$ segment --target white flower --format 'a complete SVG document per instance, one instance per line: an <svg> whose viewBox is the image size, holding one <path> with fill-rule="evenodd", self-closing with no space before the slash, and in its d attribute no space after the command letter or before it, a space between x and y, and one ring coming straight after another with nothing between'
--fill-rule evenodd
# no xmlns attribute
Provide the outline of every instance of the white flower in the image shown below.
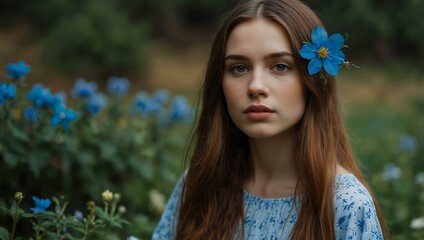
<svg viewBox="0 0 424 240"><path fill-rule="evenodd" d="M139 238L132 236L130 236L126 239L129 240L141 240Z"/></svg>
<svg viewBox="0 0 424 240"><path fill-rule="evenodd" d="M422 217L413 219L412 220L410 224L410 227L413 229L419 229L424 228L424 217Z"/></svg>
<svg viewBox="0 0 424 240"><path fill-rule="evenodd" d="M125 206L121 205L118 207L118 213L122 214L126 213L127 210Z"/></svg>
<svg viewBox="0 0 424 240"><path fill-rule="evenodd" d="M149 195L150 201L154 208L157 212L162 213L163 210L165 206L165 196L157 190L155 189L153 189L149 191Z"/></svg>
<svg viewBox="0 0 424 240"><path fill-rule="evenodd" d="M418 185L424 186L424 172L420 172L416 175L415 180Z"/></svg>

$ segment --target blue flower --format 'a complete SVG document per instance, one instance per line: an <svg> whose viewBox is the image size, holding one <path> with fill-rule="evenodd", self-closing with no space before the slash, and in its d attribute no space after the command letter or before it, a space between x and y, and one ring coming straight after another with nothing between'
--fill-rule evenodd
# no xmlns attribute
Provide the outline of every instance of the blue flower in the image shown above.
<svg viewBox="0 0 424 240"><path fill-rule="evenodd" d="M172 101L170 111L170 119L174 121L186 122L191 120L192 118L192 111L193 113L191 106L189 105L186 97L181 95L176 95Z"/></svg>
<svg viewBox="0 0 424 240"><path fill-rule="evenodd" d="M38 122L38 112L37 108L31 107L25 107L23 111L23 114L24 118L30 122L34 123Z"/></svg>
<svg viewBox="0 0 424 240"><path fill-rule="evenodd" d="M66 104L66 93L64 92L59 92L55 94L51 94L48 96L46 96L46 105L53 108L57 105L61 105L65 106Z"/></svg>
<svg viewBox="0 0 424 240"><path fill-rule="evenodd" d="M27 93L27 99L33 102L34 106L38 107L42 107L42 106L46 107L50 106L51 97L51 93L49 88L45 88L42 84L35 84L32 89L32 90Z"/></svg>
<svg viewBox="0 0 424 240"><path fill-rule="evenodd" d="M103 107L107 104L107 99L105 95L100 93L98 93L93 95L88 99L88 100L84 108L87 112L93 115L98 115L101 111Z"/></svg>
<svg viewBox="0 0 424 240"><path fill-rule="evenodd" d="M151 101L156 103L160 105L164 105L168 100L170 96L170 92L168 90L164 89L158 89L153 95L151 99Z"/></svg>
<svg viewBox="0 0 424 240"><path fill-rule="evenodd" d="M16 97L16 87L14 84L4 83L0 83L0 106L2 106L5 101L15 99Z"/></svg>
<svg viewBox="0 0 424 240"><path fill-rule="evenodd" d="M107 89L109 93L119 96L123 96L128 92L130 85L129 79L125 78L112 77L108 79L107 84Z"/></svg>
<svg viewBox="0 0 424 240"><path fill-rule="evenodd" d="M150 101L150 99L149 95L145 92L139 92L135 97L132 108L133 113L137 115L146 116L147 116L147 110L146 110Z"/></svg>
<svg viewBox="0 0 424 240"><path fill-rule="evenodd" d="M70 124L68 124L72 121L75 121L77 118L77 113L72 110L66 108L65 106L61 105L57 105L54 110L54 114L51 119L51 124L54 126L62 125L65 131L69 131L70 129Z"/></svg>
<svg viewBox="0 0 424 240"><path fill-rule="evenodd" d="M417 146L417 142L415 138L409 135L405 134L403 134L400 138L400 140L399 147L401 151L406 152L413 152L415 151Z"/></svg>
<svg viewBox="0 0 424 240"><path fill-rule="evenodd" d="M312 32L312 43L305 43L302 47L299 52L302 58L309 60L308 69L310 76L319 72L324 68L327 73L332 76L336 76L339 72L340 66L345 60L345 56L341 49L344 43L344 38L339 34L330 35L329 39L326 32L323 28L318 26Z"/></svg>
<svg viewBox="0 0 424 240"><path fill-rule="evenodd" d="M80 210L76 210L74 213L75 220L76 219L79 221L83 221L83 214Z"/></svg>
<svg viewBox="0 0 424 240"><path fill-rule="evenodd" d="M71 96L74 98L88 98L92 96L97 90L98 87L96 82L88 82L84 79L80 78L78 79L77 79L72 89L71 90Z"/></svg>
<svg viewBox="0 0 424 240"><path fill-rule="evenodd" d="M47 209L48 209L51 204L51 200L49 199L40 199L34 196L32 198L35 204L35 207L29 209L35 214L40 213L45 213Z"/></svg>
<svg viewBox="0 0 424 240"><path fill-rule="evenodd" d="M24 61L20 61L16 63L11 63L6 66L7 72L7 77L12 78L20 79L21 78L28 74L31 70L31 67L27 65L26 65Z"/></svg>
<svg viewBox="0 0 424 240"><path fill-rule="evenodd" d="M385 181L392 181L396 180L400 178L402 174L402 172L400 168L394 164L387 164L382 174L382 179Z"/></svg>

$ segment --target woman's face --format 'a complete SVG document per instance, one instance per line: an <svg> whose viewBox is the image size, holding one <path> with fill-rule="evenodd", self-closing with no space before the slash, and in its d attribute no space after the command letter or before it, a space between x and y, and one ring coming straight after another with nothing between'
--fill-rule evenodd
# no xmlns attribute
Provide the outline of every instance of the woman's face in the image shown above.
<svg viewBox="0 0 424 240"><path fill-rule="evenodd" d="M230 117L238 128L251 138L267 138L282 135L291 130L303 115L305 108L305 96L304 87L301 80L301 75L295 63L294 54L291 49L291 44L288 34L282 26L270 20L258 18L238 25L230 34L227 43L225 57L225 66L223 80L223 89Z"/></svg>

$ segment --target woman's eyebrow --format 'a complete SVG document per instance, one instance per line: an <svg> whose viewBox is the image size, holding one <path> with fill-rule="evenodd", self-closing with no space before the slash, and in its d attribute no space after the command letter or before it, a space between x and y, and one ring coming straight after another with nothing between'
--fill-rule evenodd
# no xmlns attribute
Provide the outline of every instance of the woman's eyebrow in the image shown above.
<svg viewBox="0 0 424 240"><path fill-rule="evenodd" d="M266 60L278 58L286 56L290 57L294 57L292 53L284 51L280 52L272 53L270 54L265 56L264 59Z"/></svg>
<svg viewBox="0 0 424 240"><path fill-rule="evenodd" d="M231 59L236 60L248 60L248 58L246 56L234 54L231 54L227 56L224 59L224 61Z"/></svg>
<svg viewBox="0 0 424 240"><path fill-rule="evenodd" d="M264 57L265 60L273 59L282 57L286 56L290 57L294 57L292 53L285 51L281 51L283 52L278 52L269 54ZM235 54L229 54L231 55L227 55L224 59L224 61L231 59L234 60L248 60L249 58L243 55Z"/></svg>

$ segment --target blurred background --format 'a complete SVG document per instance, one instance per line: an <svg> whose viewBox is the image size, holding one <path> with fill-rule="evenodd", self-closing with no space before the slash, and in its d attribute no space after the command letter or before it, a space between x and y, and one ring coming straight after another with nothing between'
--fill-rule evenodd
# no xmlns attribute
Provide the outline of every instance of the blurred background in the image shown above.
<svg viewBox="0 0 424 240"><path fill-rule="evenodd" d="M0 136L1 189L0 202L6 204L15 191L23 191L28 197L34 195L46 196L63 195L70 200L69 212L85 208L85 202L91 199L100 199L100 193L106 189L121 193L127 212L125 216L133 224L118 232L117 236L133 235L148 239L160 216L164 201L169 195L183 168L184 151L194 124L193 116L183 119L174 116L171 123L160 113L135 115L133 109L135 102L152 98L160 100L165 113L175 111L175 99L187 98L185 103L195 109L199 90L213 36L220 16L236 2L227 0L52 0L36 1L27 0L7 1L1 0L0 5L0 67L1 82L7 82L5 65L22 60L31 67L31 72L26 78L22 91L30 91L35 83L40 83L54 92L64 91L69 96L78 79L96 83L99 92L108 92L109 96L103 112L89 115L82 107L84 100L68 96L69 102L79 114L71 132L62 134L59 142L57 131L40 126L35 130L15 119L16 129L9 135ZM338 80L340 97L348 131L356 154L367 178L379 201L394 239L420 239L424 234L424 218L417 226L417 221L424 216L424 44L424 34L424 1L418 0L304 0L308 5L317 12L330 33L347 33L347 59L358 65L359 69L343 69ZM107 84L111 77L128 78L130 86L123 97L114 97ZM48 132L46 139L38 139L36 131ZM7 218L3 217L0 224L7 226ZM33 147L21 149L15 149L16 145ZM11 138L16 139L16 143L12 144Z"/></svg>

